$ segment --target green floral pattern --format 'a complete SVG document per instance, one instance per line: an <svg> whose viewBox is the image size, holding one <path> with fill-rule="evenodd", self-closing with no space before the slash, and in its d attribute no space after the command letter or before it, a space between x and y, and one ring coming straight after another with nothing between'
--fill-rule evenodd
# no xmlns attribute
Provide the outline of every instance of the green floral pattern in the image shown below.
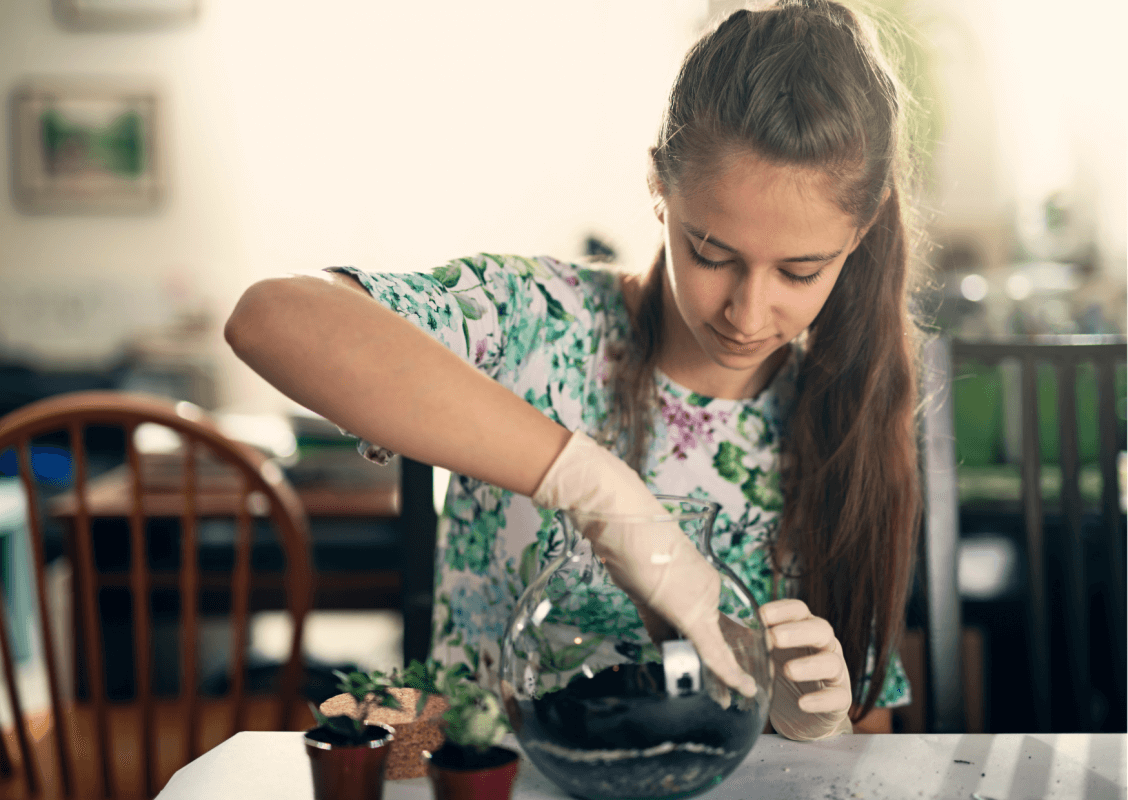
<svg viewBox="0 0 1128 800"><path fill-rule="evenodd" d="M606 270L587 268L551 259L481 254L448 262L426 274L368 273L352 268L333 268L353 276L376 300L413 323L564 427L596 435L608 411L609 345L623 341L629 326L616 275ZM714 553L745 583L760 604L773 599L772 568L765 543L774 535L782 505L778 465L780 436L793 400L796 366L792 356L758 398L739 401L710 398L693 393L658 372L659 403L653 418L654 434L642 475L653 492L712 499L722 506L714 526ZM433 653L445 663L465 662L489 685L496 684L500 640L519 593L564 544L555 514L535 508L528 499L463 476L453 476L439 523ZM610 581L597 580L570 595L568 612L581 617L588 632L648 642L635 608ZM891 667L878 706L907 704L910 689L898 658ZM558 657L569 662L576 655L562 648Z"/></svg>

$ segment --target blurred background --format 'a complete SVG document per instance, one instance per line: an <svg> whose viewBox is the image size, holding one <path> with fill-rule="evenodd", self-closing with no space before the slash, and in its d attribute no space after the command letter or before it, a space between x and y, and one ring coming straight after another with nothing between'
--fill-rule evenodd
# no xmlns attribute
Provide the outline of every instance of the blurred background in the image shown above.
<svg viewBox="0 0 1128 800"><path fill-rule="evenodd" d="M614 0L435 2L142 0L26 0L0 4L0 87L8 97L7 128L0 141L9 189L0 196L0 414L47 395L88 387L148 391L190 401L226 416L233 430L282 458L293 454L293 436L272 423L295 412L290 403L242 365L222 342L222 324L243 290L259 278L349 264L370 270L422 270L479 251L603 258L641 270L660 242L646 187L646 156L680 58L710 19L737 5L723 0ZM904 55L906 81L917 91L920 189L915 208L932 244L920 255L933 272L922 307L940 332L970 340L1032 334L1124 334L1126 290L1126 52L1119 40L1128 12L1108 0L882 0L875 15L901 30L887 35ZM1013 377L1006 368L961 366L956 387L956 426L964 552L960 576L965 619L979 634L979 730L1021 730L1031 726L1003 655L1012 645L1020 537ZM377 666L396 662L396 621L347 618L350 634L325 634L323 656ZM1094 729L1124 730L1124 689L1095 680ZM1053 370L1044 376L1043 426L1054 431ZM1124 451L1124 365L1117 372L1118 451ZM1043 442L1045 491L1052 496L1056 450ZM1086 419L1090 377L1078 376L1079 418ZM1082 461L1096 459L1095 422L1083 442ZM269 652L272 620L262 616L258 629ZM338 652L344 639L363 641L358 652Z"/></svg>

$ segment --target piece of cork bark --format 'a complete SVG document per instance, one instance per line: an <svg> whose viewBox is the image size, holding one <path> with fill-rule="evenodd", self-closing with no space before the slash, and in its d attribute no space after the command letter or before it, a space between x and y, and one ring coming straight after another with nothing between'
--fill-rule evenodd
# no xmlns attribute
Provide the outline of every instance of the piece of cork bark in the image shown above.
<svg viewBox="0 0 1128 800"><path fill-rule="evenodd" d="M442 746L445 739L438 725L441 715L450 708L445 699L436 695L429 697L421 715L417 719L415 710L420 693L417 689L391 688L390 692L400 703L400 709L377 705L370 694L363 706L364 719L367 724L382 723L394 728L395 732L386 764L385 777L392 780L422 777L427 774L427 766L421 754L425 750L433 752ZM358 720L361 716L362 710L350 694L341 694L328 699L321 704L320 711L327 716L345 715Z"/></svg>

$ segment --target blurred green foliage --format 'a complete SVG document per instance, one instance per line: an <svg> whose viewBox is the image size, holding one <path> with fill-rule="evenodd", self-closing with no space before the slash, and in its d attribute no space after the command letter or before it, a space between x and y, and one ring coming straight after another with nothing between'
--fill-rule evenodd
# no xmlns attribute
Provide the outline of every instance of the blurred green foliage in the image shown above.
<svg viewBox="0 0 1128 800"><path fill-rule="evenodd" d="M1012 426L1017 432L1021 430L1021 399L1018 370L974 362L963 362L955 368L953 384L954 425L961 500L1017 500L1019 496L1021 438L1013 433L1011 447L1006 442L1006 415L1015 414ZM1098 404L1097 374L1094 364L1080 364L1077 369L1075 390L1081 489L1085 504L1096 503L1100 498ZM1061 490L1058 379L1052 364L1040 364L1037 371L1038 426L1042 466L1042 495L1048 499L1057 496ZM1127 372L1123 364L1115 370L1115 406L1117 417L1117 451L1125 450L1126 428L1125 416Z"/></svg>
<svg viewBox="0 0 1128 800"><path fill-rule="evenodd" d="M943 130L945 105L936 65L941 61L940 56L932 42L931 32L942 26L956 26L955 20L915 0L870 0L860 6L873 23L883 50L892 67L897 73L909 99L904 105L912 155L918 177L927 183L932 178L931 167L932 157Z"/></svg>
<svg viewBox="0 0 1128 800"><path fill-rule="evenodd" d="M972 467L1006 463L1007 459L1004 415L1008 412L1006 398L1008 392L1013 393L1012 408L1020 414L1021 406L1017 376L1008 382L1002 366L987 366L974 362L966 362L956 367L953 384L957 463ZM1099 456L1097 369L1091 364L1080 364L1076 374L1076 399L1079 458L1082 464L1095 464ZM1058 464L1060 451L1057 376L1051 364L1040 364L1037 373L1037 388L1041 460L1042 464ZM1118 450L1125 449L1126 368L1120 364L1115 373L1115 405L1118 417Z"/></svg>
<svg viewBox="0 0 1128 800"><path fill-rule="evenodd" d="M954 373L952 387L957 465L980 466L1004 462L1004 393L1002 372L997 368L986 368L974 362L960 364Z"/></svg>

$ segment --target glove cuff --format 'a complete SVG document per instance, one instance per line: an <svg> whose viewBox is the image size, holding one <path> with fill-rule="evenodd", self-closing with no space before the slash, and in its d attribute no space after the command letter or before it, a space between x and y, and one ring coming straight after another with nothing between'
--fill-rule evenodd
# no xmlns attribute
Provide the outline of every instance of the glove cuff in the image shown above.
<svg viewBox="0 0 1128 800"><path fill-rule="evenodd" d="M532 495L533 504L545 509L557 508L575 512L629 513L662 513L662 510L637 473L612 453L581 431L573 432Z"/></svg>
<svg viewBox="0 0 1128 800"><path fill-rule="evenodd" d="M534 504L543 509L570 508L572 504L565 501L562 495L562 488L567 484L563 477L571 471L570 464L582 462L585 450L589 447L599 447L593 440L581 431L573 431L564 447L552 463L531 497Z"/></svg>

